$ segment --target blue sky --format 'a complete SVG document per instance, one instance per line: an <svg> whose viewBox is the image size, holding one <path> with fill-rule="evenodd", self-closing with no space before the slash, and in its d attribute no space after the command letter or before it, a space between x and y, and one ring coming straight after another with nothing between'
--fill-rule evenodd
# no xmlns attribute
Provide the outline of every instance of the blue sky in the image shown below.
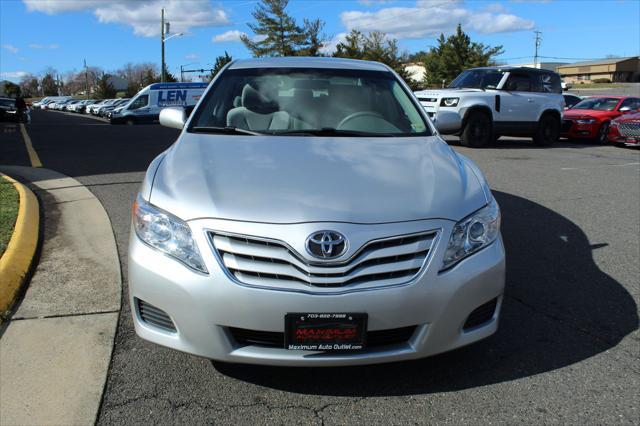
<svg viewBox="0 0 640 426"><path fill-rule="evenodd" d="M234 57L248 57L248 52L237 39L240 33L252 35L247 23L252 21L251 12L257 2L245 0L217 1L197 0L0 0L0 78L17 81L23 73L39 74L49 65L63 74L68 71L81 70L84 58L89 65L98 66L108 71L116 69L128 62L160 62L159 24L160 8L165 6L173 32L185 32L185 36L172 38L166 44L166 59L171 71L176 73L183 64L192 67L206 67L226 50ZM326 21L325 33L330 36L329 49L352 28L384 31L399 39L401 48L411 53L433 45L439 32L450 33L460 21L473 40L492 45L503 44L506 53L499 58L510 64L531 61L534 48L534 29L542 31L541 55L568 59L557 59L566 62L580 59L599 58L608 55L632 56L640 54L640 0L512 0L500 1L470 0L291 0L287 10L301 23L303 18L320 18Z"/></svg>

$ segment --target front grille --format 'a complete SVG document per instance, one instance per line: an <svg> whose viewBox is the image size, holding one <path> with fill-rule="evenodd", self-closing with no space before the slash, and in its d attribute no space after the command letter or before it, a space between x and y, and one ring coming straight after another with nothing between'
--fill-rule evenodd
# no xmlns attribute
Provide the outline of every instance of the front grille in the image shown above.
<svg viewBox="0 0 640 426"><path fill-rule="evenodd" d="M419 273L427 258L436 234L431 232L372 241L364 245L356 255L344 262L318 263L310 263L292 249L282 242L247 236L211 233L210 237L219 258L229 273L239 282L251 285L278 287L302 284L306 286L325 287L343 287L372 282L381 285L391 285L409 281Z"/></svg>
<svg viewBox="0 0 640 426"><path fill-rule="evenodd" d="M173 322L167 313L160 309L140 299L135 299L139 315L143 322L145 322L151 325L162 329L166 331L175 332L177 331Z"/></svg>
<svg viewBox="0 0 640 426"><path fill-rule="evenodd" d="M640 122L635 123L633 122L624 122L618 124L618 128L619 132L622 136L629 137L640 137Z"/></svg>
<svg viewBox="0 0 640 426"><path fill-rule="evenodd" d="M417 98L422 102L435 103L437 102L437 98L432 98L421 97Z"/></svg>
<svg viewBox="0 0 640 426"><path fill-rule="evenodd" d="M572 120L567 119L563 120L561 132L564 133L565 133L569 132L573 124L573 120Z"/></svg>
<svg viewBox="0 0 640 426"><path fill-rule="evenodd" d="M253 345L267 347L285 348L284 337L284 333L280 332L271 332L234 328L229 327L228 330L238 345L243 346ZM414 334L416 326L410 326L401 328L373 331L367 331L366 344L367 348L376 348L406 343Z"/></svg>
<svg viewBox="0 0 640 426"><path fill-rule="evenodd" d="M464 330L474 328L490 321L493 317L497 304L497 298L495 298L490 301L480 306L471 312L466 321L463 327Z"/></svg>

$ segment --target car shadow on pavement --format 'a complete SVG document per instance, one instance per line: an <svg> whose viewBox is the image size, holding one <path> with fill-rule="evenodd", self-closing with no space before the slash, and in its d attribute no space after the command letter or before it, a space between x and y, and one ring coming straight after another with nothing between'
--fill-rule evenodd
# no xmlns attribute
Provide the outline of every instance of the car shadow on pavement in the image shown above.
<svg viewBox="0 0 640 426"><path fill-rule="evenodd" d="M606 241L588 241L582 230L568 219L549 209L531 201L506 193L494 192L503 212L502 232L507 254L507 285L499 331L489 339L461 349L421 360L369 366L325 368L286 368L212 363L218 372L237 379L267 387L295 393L343 396L393 396L452 391L509 381L550 371L577 363L614 347L626 336L638 328L637 306L632 297L621 284L600 270L593 260L592 252L606 246Z"/></svg>

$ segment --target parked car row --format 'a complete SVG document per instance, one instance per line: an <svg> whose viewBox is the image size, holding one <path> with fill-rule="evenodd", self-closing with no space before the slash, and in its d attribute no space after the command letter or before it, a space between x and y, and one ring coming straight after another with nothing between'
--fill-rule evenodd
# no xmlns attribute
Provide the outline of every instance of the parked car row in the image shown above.
<svg viewBox="0 0 640 426"><path fill-rule="evenodd" d="M640 145L640 98L624 96L592 96L584 99L564 111L564 115L562 131L562 136L572 139L593 139L603 144L609 142L620 145L635 146Z"/></svg>
<svg viewBox="0 0 640 426"><path fill-rule="evenodd" d="M564 91L559 74L552 71L523 67L504 66L477 68L464 71L445 89L419 91L414 93L431 118L437 122L452 113L458 116L460 124L457 133L463 146L484 147L503 136L530 136L536 145L547 146L558 140L560 136L572 139L594 139L601 143L614 142L618 144L633 145L640 144L637 118L626 119L629 114L640 112L640 97L602 96L584 98Z"/></svg>
<svg viewBox="0 0 640 426"><path fill-rule="evenodd" d="M119 98L99 100L92 99L86 100L80 100L65 96L66 97L49 97L33 103L34 108L45 110L55 110L79 113L83 113L106 117L109 112L118 107L126 104L131 98Z"/></svg>

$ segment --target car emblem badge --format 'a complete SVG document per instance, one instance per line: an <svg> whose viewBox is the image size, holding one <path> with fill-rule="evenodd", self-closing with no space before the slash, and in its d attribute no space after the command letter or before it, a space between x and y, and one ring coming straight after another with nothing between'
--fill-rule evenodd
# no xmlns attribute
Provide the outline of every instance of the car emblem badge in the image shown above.
<svg viewBox="0 0 640 426"><path fill-rule="evenodd" d="M341 234L334 231L319 231L312 234L307 238L306 245L307 252L314 257L322 259L334 259L344 254L347 249L347 239Z"/></svg>

